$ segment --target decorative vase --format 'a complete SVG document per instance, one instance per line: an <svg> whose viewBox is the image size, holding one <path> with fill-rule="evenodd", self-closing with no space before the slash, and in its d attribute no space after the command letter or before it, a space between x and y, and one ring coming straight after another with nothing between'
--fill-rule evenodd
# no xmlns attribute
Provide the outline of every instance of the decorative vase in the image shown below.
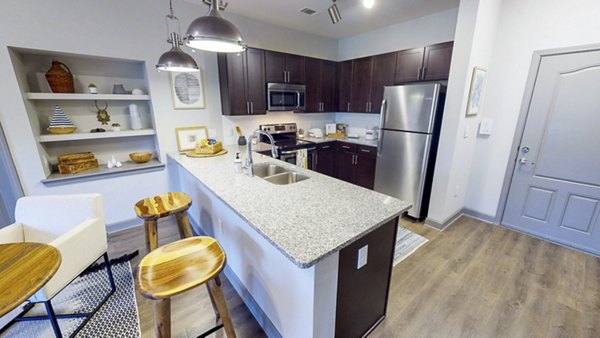
<svg viewBox="0 0 600 338"><path fill-rule="evenodd" d="M131 104L129 105L129 109L131 124L131 129L133 130L137 130L142 129L142 126L140 114L138 108L136 104Z"/></svg>
<svg viewBox="0 0 600 338"><path fill-rule="evenodd" d="M53 93L74 93L74 85L72 72L70 70L64 63L57 61L52 61L52 65L45 75L48 82Z"/></svg>

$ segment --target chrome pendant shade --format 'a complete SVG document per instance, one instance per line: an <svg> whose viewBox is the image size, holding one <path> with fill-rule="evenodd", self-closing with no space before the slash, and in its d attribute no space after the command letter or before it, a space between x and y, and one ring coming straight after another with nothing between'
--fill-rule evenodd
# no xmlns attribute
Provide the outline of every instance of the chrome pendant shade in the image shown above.
<svg viewBox="0 0 600 338"><path fill-rule="evenodd" d="M181 43L181 40L178 33L172 32L169 40L167 40L173 44L171 50L166 52L161 55L157 64L156 67L158 70L167 71L198 71L199 69L194 59L189 55L182 51L180 47Z"/></svg>
<svg viewBox="0 0 600 338"><path fill-rule="evenodd" d="M329 14L333 24L335 24L340 21L342 20L342 18L338 8L335 2L337 1L335 0L333 0L333 3L328 9Z"/></svg>
<svg viewBox="0 0 600 338"><path fill-rule="evenodd" d="M212 0L210 3L210 9L207 15L196 19L189 26L186 33L186 45L192 48L215 52L236 53L245 51L247 47L239 30L230 22L219 15L219 0Z"/></svg>

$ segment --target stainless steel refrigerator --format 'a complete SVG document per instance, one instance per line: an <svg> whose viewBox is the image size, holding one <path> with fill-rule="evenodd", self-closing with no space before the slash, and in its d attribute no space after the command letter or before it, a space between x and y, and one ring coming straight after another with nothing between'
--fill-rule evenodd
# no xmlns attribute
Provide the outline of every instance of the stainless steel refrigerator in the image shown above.
<svg viewBox="0 0 600 338"><path fill-rule="evenodd" d="M375 180L375 190L411 203L413 207L408 211L408 215L422 221L427 215L440 129L446 89L445 85L438 83L421 83L404 85L385 87L381 111L381 117L378 145L378 156Z"/></svg>

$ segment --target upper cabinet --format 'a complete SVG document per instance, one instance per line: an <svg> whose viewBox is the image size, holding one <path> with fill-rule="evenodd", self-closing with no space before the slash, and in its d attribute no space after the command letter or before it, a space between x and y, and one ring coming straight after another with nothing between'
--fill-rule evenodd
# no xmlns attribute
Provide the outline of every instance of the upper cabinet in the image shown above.
<svg viewBox="0 0 600 338"><path fill-rule="evenodd" d="M447 42L428 46L423 48L419 48L404 50L397 52L396 63L395 84L399 84L418 81L423 81L444 80L448 79L453 47L453 42Z"/></svg>
<svg viewBox="0 0 600 338"><path fill-rule="evenodd" d="M352 94L352 88L353 68L354 64L352 59L347 61L339 62L337 65L337 110L340 112L350 112L350 102Z"/></svg>
<svg viewBox="0 0 600 338"><path fill-rule="evenodd" d="M396 53L389 53L363 58L353 60L353 69L352 74L350 107L348 111L370 113L379 113L383 96L384 86L389 86L394 84L394 78L396 63Z"/></svg>
<svg viewBox="0 0 600 338"><path fill-rule="evenodd" d="M335 110L335 95L336 89L335 84L336 66L335 62L307 57L305 58L306 76L306 105L305 112L331 112Z"/></svg>
<svg viewBox="0 0 600 338"><path fill-rule="evenodd" d="M219 54L218 59L222 110L223 115L249 115L266 114L266 92L265 69L265 52L259 49L249 48L245 52L237 54L235 53Z"/></svg>
<svg viewBox="0 0 600 338"><path fill-rule="evenodd" d="M373 72L371 84L371 92L368 113L380 113L381 105L383 98L384 86L389 86L394 85L394 79L396 64L396 53L389 53L378 55L373 57Z"/></svg>
<svg viewBox="0 0 600 338"><path fill-rule="evenodd" d="M355 59L353 67L350 107L350 111L357 112L367 112L370 100L371 88L371 80L373 72L373 57L367 57L365 58Z"/></svg>
<svg viewBox="0 0 600 338"><path fill-rule="evenodd" d="M305 57L303 56L270 51L266 51L265 54L266 62L265 60L266 68L266 82L284 83L301 84L305 84Z"/></svg>

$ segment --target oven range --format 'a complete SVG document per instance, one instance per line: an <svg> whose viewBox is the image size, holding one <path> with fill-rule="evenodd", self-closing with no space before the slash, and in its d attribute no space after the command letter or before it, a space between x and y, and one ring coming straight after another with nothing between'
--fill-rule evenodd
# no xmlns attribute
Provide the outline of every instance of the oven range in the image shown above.
<svg viewBox="0 0 600 338"><path fill-rule="evenodd" d="M297 136L297 127L296 123L283 123L281 124L270 124L260 125L259 129L267 132L271 134L275 142L279 155L278 159L295 165L297 151L301 149L307 149L308 169L314 170L316 144L312 142L298 139ZM269 143L268 137L261 135L260 136L259 142ZM269 156L271 155L269 151Z"/></svg>

